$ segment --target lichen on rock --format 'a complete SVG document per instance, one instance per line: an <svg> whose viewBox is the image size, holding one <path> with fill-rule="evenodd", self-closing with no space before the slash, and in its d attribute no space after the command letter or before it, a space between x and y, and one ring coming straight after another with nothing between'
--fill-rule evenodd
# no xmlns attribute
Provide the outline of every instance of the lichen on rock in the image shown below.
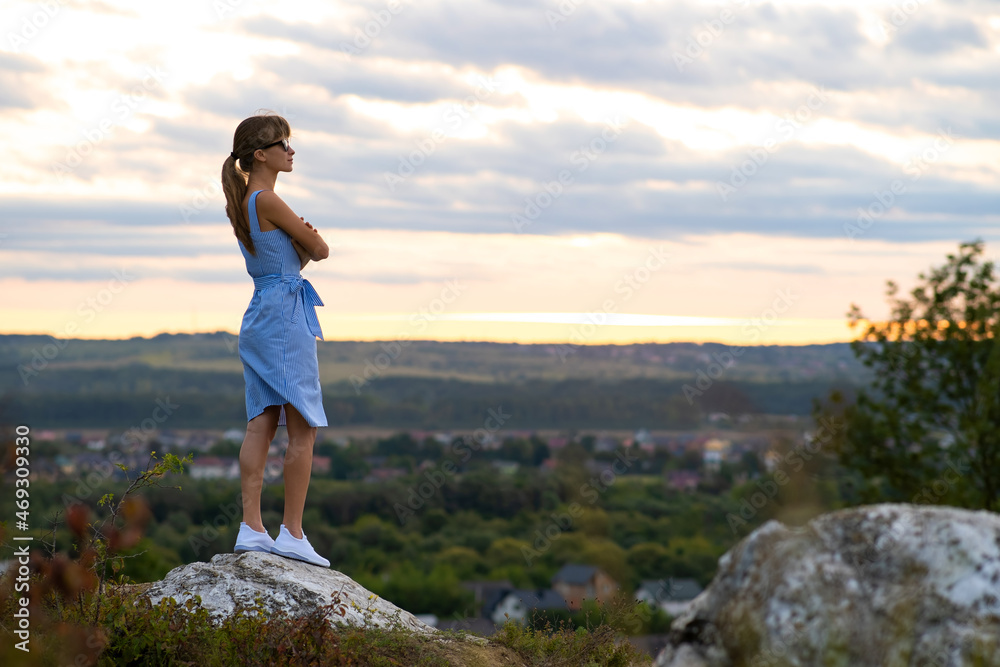
<svg viewBox="0 0 1000 667"><path fill-rule="evenodd" d="M763 525L721 557L715 580L672 625L669 644L656 659L655 667L795 667L839 665L846 667L875 667L921 665L950 666L1000 664L1000 514L904 504L884 504L848 509L820 516L800 528L789 528L773 520Z"/></svg>
<svg viewBox="0 0 1000 667"><path fill-rule="evenodd" d="M257 598L268 611L282 611L293 616L304 616L334 602L335 592L340 612L330 615L331 623L384 628L395 627L430 635L439 632L417 619L414 615L377 596L347 576L337 571L262 552L217 554L208 562L195 562L171 570L162 581L155 583L144 593L154 605L165 597L172 597L181 604L195 595L200 596L202 605L215 620L233 614L239 606L253 607Z"/></svg>

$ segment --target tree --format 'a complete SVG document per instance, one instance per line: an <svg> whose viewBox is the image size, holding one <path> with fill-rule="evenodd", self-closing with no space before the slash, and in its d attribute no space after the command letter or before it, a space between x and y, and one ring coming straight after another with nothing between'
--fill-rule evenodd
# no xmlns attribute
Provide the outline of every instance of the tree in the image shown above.
<svg viewBox="0 0 1000 667"><path fill-rule="evenodd" d="M833 392L825 403L814 405L814 415L835 424L842 418L844 428L828 429L840 462L865 478L860 500L900 500L996 510L1000 488L1000 290L992 261L982 261L983 241L960 243L958 254L948 254L946 264L918 275L920 281L907 298L898 298L898 284L887 280L887 296L892 308L888 322L869 322L855 303L848 314L852 327L863 326L862 336L851 344L854 355L875 374L871 388L860 390L852 404L841 392Z"/></svg>
<svg viewBox="0 0 1000 667"><path fill-rule="evenodd" d="M408 432L399 432L387 438L382 439L377 442L375 450L375 455L386 456L417 456L419 452L419 445Z"/></svg>
<svg viewBox="0 0 1000 667"><path fill-rule="evenodd" d="M462 588L453 570L446 564L440 563L434 566L430 573L423 571L411 562L403 561L397 568L390 572L388 578L376 585L382 597L413 613L428 613L445 616L474 607L473 594Z"/></svg>
<svg viewBox="0 0 1000 667"><path fill-rule="evenodd" d="M633 545L627 552L626 561L636 575L631 583L634 588L641 579L653 579L670 576L671 555L667 548L659 543L644 542Z"/></svg>

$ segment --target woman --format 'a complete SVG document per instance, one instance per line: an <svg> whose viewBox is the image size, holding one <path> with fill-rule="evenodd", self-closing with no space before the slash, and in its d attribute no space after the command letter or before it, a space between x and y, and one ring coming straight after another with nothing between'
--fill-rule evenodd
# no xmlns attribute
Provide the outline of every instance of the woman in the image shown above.
<svg viewBox="0 0 1000 667"><path fill-rule="evenodd" d="M313 447L318 426L327 426L319 381L316 337L323 338L314 307L323 304L310 283L299 272L308 262L326 259L330 249L312 225L294 213L273 190L279 172L292 172L294 151L289 144L290 128L286 120L276 115L258 115L243 120L235 131L232 152L222 168L222 183L227 202L226 210L256 289L243 318L239 338L239 351L246 383L247 432L240 453L243 516L234 552L264 551L329 568L330 562L316 553L302 529L302 517L311 471ZM261 487L268 450L279 425L286 425L289 439L284 461L285 504L283 521L277 539L273 541L262 524L260 508Z"/></svg>

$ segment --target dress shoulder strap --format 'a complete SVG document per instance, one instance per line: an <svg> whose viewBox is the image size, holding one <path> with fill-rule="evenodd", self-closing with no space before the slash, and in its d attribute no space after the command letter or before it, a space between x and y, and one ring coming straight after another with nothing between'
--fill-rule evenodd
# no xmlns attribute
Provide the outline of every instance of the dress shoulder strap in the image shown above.
<svg viewBox="0 0 1000 667"><path fill-rule="evenodd" d="M256 199L258 194L264 190L257 190L252 193L248 202L248 211L251 233L261 233L257 216L256 207Z"/></svg>

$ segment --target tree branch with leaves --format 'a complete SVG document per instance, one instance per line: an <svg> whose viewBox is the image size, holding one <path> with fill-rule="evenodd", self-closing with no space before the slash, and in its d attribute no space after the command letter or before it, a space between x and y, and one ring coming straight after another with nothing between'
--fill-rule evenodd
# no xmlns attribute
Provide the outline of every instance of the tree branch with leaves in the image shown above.
<svg viewBox="0 0 1000 667"><path fill-rule="evenodd" d="M114 493L107 493L98 502L98 506L107 506L110 511L109 516L98 526L93 526L94 539L91 545L94 570L98 577L97 600L94 611L94 624L100 621L101 601L104 595L109 566L115 573L123 567L120 552L133 548L142 537L150 516L148 507L143 499L136 494L144 488L155 486L180 490L181 486L165 487L159 481L168 473L182 474L184 464L193 462L190 454L183 459L169 453L165 454L162 460L156 461L156 452L152 451L145 468L134 477L116 503ZM117 467L127 473L130 468L118 462Z"/></svg>
<svg viewBox="0 0 1000 667"><path fill-rule="evenodd" d="M860 473L867 481L863 501L889 500L945 504L987 509L997 509L1000 489L1000 289L993 262L983 260L984 244L981 240L960 244L957 254L948 254L946 264L918 274L919 283L903 298L896 283L888 280L886 295L892 309L888 322L869 321L855 303L848 313L852 328L862 327L860 337L851 344L855 356L875 374L871 386L858 392L853 404L839 391L814 405L814 416L834 415L845 419L847 426L834 443L842 464Z"/></svg>

